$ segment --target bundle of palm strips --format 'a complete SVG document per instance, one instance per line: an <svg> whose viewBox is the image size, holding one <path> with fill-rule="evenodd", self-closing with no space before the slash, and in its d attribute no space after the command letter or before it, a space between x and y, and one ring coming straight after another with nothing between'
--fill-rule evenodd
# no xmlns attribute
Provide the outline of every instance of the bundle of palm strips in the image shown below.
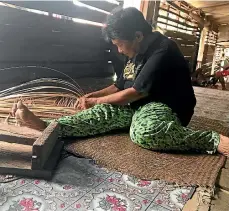
<svg viewBox="0 0 229 211"><path fill-rule="evenodd" d="M36 115L42 119L55 119L67 115L71 115L75 113L74 105L77 99L78 98L84 95L83 90L77 84L67 81L59 79L49 78L41 78L43 79L38 79L7 89L0 91L0 120L3 121L8 117L11 111L12 105L20 100ZM9 118L7 123L14 124L16 122L14 118Z"/></svg>

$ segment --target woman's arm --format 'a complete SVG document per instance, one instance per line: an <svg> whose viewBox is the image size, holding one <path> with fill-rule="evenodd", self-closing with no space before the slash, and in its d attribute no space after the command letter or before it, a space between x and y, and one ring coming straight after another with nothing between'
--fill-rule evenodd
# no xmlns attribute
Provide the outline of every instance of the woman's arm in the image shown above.
<svg viewBox="0 0 229 211"><path fill-rule="evenodd" d="M101 90L90 93L85 95L86 98L95 98L102 97L113 94L120 91L114 84Z"/></svg>
<svg viewBox="0 0 229 211"><path fill-rule="evenodd" d="M97 101L98 98L104 98L104 97L112 95L121 91L119 88L117 88L114 84L101 90L97 91L87 94L82 97L78 98L74 106L76 109L81 110L89 108L95 105L96 104L98 104Z"/></svg>
<svg viewBox="0 0 229 211"><path fill-rule="evenodd" d="M126 89L116 93L102 97L97 98L96 100L96 104L101 104L106 103L116 105L126 105L142 98L146 97L149 94L138 93L140 92L136 91L133 87Z"/></svg>
<svg viewBox="0 0 229 211"><path fill-rule="evenodd" d="M84 97L80 98L76 107L78 110L82 110L90 108L96 105L97 104L105 104L122 105L126 105L130 103L145 97L148 95L146 94L140 93L136 91L133 87L126 89L109 95L101 97L95 98L86 98Z"/></svg>

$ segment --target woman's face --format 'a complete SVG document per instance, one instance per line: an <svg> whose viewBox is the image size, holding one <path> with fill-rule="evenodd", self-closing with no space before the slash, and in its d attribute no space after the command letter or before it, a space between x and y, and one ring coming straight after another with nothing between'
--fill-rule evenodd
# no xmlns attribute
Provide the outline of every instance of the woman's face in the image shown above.
<svg viewBox="0 0 229 211"><path fill-rule="evenodd" d="M136 32L136 36L134 40L132 41L122 40L118 39L114 39L113 38L112 43L117 46L118 50L119 53L123 54L128 57L131 58L133 58L138 52L140 48L140 44L143 39L144 38L142 33L140 32Z"/></svg>

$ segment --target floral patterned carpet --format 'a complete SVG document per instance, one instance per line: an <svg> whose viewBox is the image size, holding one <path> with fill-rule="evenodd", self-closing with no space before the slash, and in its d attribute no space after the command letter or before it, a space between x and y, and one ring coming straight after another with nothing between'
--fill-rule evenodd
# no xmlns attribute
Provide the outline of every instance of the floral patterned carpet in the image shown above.
<svg viewBox="0 0 229 211"><path fill-rule="evenodd" d="M0 211L7 211L88 211L92 210L101 211L138 211L142 210L153 211L176 211L181 210L186 202L192 195L195 190L195 187L179 187L160 181L148 181L142 180L115 172L111 172L94 164L92 160L72 156L68 156L61 161L52 180L48 181L33 179L18 178L18 179L7 177L5 182L0 183ZM0 179L3 181L3 175Z"/></svg>

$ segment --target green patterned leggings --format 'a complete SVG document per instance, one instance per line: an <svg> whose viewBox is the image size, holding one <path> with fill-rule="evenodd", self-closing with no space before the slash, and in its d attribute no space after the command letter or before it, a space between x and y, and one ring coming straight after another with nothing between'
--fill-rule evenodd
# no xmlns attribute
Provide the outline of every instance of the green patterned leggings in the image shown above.
<svg viewBox="0 0 229 211"><path fill-rule="evenodd" d="M216 152L217 147L219 143L219 134L212 131L194 131L185 127L182 127L177 117L168 106L160 103L150 103L134 111L128 106L116 106L108 104L101 104L87 110L82 111L72 116L66 116L57 120L61 126L61 137L69 137L73 136L78 137L82 137L105 133L117 129L130 128L130 137L133 142L141 146L141 147L153 150L172 151L194 151L202 153L207 153L211 154Z"/></svg>

